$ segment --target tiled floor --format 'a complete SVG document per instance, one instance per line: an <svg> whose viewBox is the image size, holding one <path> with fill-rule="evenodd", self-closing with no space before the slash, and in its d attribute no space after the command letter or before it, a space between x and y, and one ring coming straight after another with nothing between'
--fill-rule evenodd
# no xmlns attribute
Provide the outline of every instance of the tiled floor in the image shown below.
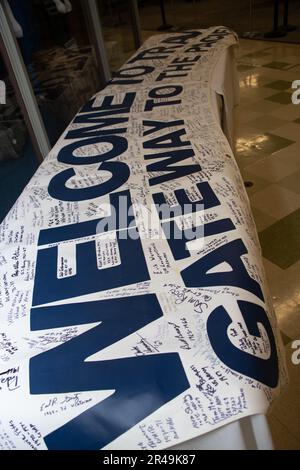
<svg viewBox="0 0 300 470"><path fill-rule="evenodd" d="M240 81L241 101L235 112L236 122L236 158L245 181L254 183L247 189L258 231L267 275L275 309L285 345L286 358L290 376L290 385L270 411L269 421L276 449L300 449L300 365L293 365L291 360L293 339L300 339L300 106L291 103L291 82L300 78L300 45L281 44L258 41L241 40L238 62Z"/></svg>

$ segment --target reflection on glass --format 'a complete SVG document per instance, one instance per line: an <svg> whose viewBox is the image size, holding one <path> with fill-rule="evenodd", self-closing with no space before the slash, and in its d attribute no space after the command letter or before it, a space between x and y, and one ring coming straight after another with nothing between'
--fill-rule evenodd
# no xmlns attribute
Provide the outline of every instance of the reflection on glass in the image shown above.
<svg viewBox="0 0 300 470"><path fill-rule="evenodd" d="M82 105L99 89L99 76L93 47L90 42L88 29L86 25L83 4L80 0L28 0L24 1L8 0L15 19L21 28L21 35L15 31L22 54L48 134L50 142L53 145Z"/></svg>
<svg viewBox="0 0 300 470"><path fill-rule="evenodd" d="M0 114L0 222L2 221L39 165L31 142L18 104L14 90L11 84L2 58L0 56L0 79L1 85Z"/></svg>
<svg viewBox="0 0 300 470"><path fill-rule="evenodd" d="M123 64L135 51L134 38L132 30L132 25L130 11L130 4L129 0L98 0L98 4L106 49L109 64L111 72L118 70Z"/></svg>

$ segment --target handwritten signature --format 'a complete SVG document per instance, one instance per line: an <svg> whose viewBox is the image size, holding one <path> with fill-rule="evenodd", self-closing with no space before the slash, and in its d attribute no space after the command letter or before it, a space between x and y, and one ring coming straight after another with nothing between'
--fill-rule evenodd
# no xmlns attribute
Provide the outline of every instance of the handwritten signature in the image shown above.
<svg viewBox="0 0 300 470"><path fill-rule="evenodd" d="M1 385L2 385L6 386L9 391L12 391L17 389L20 387L19 382L18 371L19 373L19 368L13 368L1 373L0 372L0 391L3 387Z"/></svg>
<svg viewBox="0 0 300 470"><path fill-rule="evenodd" d="M203 313L204 310L208 308L208 303L211 299L211 296L210 296L206 294L202 297L196 298L197 295L199 297L199 294L195 294L190 291L189 289L183 288L178 288L175 286L171 288L169 292L175 297L175 304L181 304L185 302L192 304L193 304L194 310L197 313Z"/></svg>

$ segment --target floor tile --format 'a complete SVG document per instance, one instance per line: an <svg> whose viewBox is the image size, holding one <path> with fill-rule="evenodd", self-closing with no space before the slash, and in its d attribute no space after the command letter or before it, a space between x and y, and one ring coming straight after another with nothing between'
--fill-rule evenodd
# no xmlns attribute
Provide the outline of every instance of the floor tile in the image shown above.
<svg viewBox="0 0 300 470"><path fill-rule="evenodd" d="M251 208L253 216L257 230L257 232L259 232L265 229L276 222L275 218L261 211L255 207L252 206ZM250 201L251 203L251 199L250 197Z"/></svg>
<svg viewBox="0 0 300 470"><path fill-rule="evenodd" d="M296 339L300 338L300 290L299 286L300 270L300 262L296 263L289 268L283 270L264 257L263 261L275 311L278 324L281 331L292 339Z"/></svg>
<svg viewBox="0 0 300 470"><path fill-rule="evenodd" d="M300 170L297 171L284 178L279 181L280 186L283 186L288 189L300 194ZM299 165L300 167L300 163L299 161Z"/></svg>
<svg viewBox="0 0 300 470"><path fill-rule="evenodd" d="M260 158L262 158L268 154L264 150L265 140L266 142L267 138L264 134L258 132L257 130L252 133L243 133L242 130L238 134L236 140L236 152L238 156L249 157L251 158L251 163L249 160L249 164L255 162Z"/></svg>
<svg viewBox="0 0 300 470"><path fill-rule="evenodd" d="M283 79L292 83L294 80L298 80L299 78L299 71L295 71L295 69L293 68L286 71L281 71L281 75L279 78L279 79ZM277 69L276 72L278 72ZM278 78L278 77L279 76L275 77ZM299 56L300 58L300 55Z"/></svg>
<svg viewBox="0 0 300 470"><path fill-rule="evenodd" d="M279 158L284 162L289 162L289 165L293 161L297 162L298 164L300 152L300 142L298 141L299 142L294 142L290 145L278 151L274 152L274 155ZM297 168L297 166L294 167Z"/></svg>
<svg viewBox="0 0 300 470"><path fill-rule="evenodd" d="M257 192L251 196L251 202L252 206L266 214L270 215L276 219L280 219L297 210L300 206L300 195L293 192L276 184L272 184L261 190ZM280 249L277 248L278 251L282 251L281 249L282 245L280 244Z"/></svg>
<svg viewBox="0 0 300 470"><path fill-rule="evenodd" d="M255 128L250 126L248 122L247 123L237 122L237 126L235 130L236 137L237 139L241 138L244 140L248 140L257 138L257 137L262 134ZM243 111L240 107L240 112L243 113Z"/></svg>
<svg viewBox="0 0 300 470"><path fill-rule="evenodd" d="M285 333L281 331L281 336L283 344L285 345L291 342L292 340L292 338L291 338L285 334Z"/></svg>
<svg viewBox="0 0 300 470"><path fill-rule="evenodd" d="M240 88L240 97L243 102L244 97L245 98L251 98L256 101L260 99L265 99L273 95L274 95L274 90L269 88L263 87L242 87L244 88Z"/></svg>
<svg viewBox="0 0 300 470"><path fill-rule="evenodd" d="M273 263L264 257L262 257L263 264L265 269L266 273L269 283L269 287L271 287L271 289L272 299L275 304L275 300L276 302L278 292L274 290L272 290L272 286L276 280L277 280L283 277L288 270L283 270Z"/></svg>
<svg viewBox="0 0 300 470"><path fill-rule="evenodd" d="M299 290L294 284L294 289L290 289L288 285L286 280L282 276L281 283L283 286L277 286L277 291L283 294L275 302L274 306L277 320L280 325L280 327L284 333L296 340L300 338L300 314L299 299L300 295ZM290 292L292 296L288 298L287 292Z"/></svg>
<svg viewBox="0 0 300 470"><path fill-rule="evenodd" d="M268 132L263 134L264 138L261 142L260 145L263 151L269 154L276 152L294 143L294 141L277 135L278 134L272 133L268 133Z"/></svg>
<svg viewBox="0 0 300 470"><path fill-rule="evenodd" d="M251 157L253 161L249 162L249 164L257 160L280 150L294 143L294 142L288 139L267 132L261 133L258 131L249 131L243 135L237 136L236 143L236 154L242 156L247 157ZM241 129L239 134L242 134L243 129ZM251 129L250 125L247 129Z"/></svg>
<svg viewBox="0 0 300 470"><path fill-rule="evenodd" d="M272 225L260 232L259 237L262 249L263 256L281 268L286 269L295 263L300 260L300 207L299 209L291 213L287 216L277 221Z"/></svg>
<svg viewBox="0 0 300 470"><path fill-rule="evenodd" d="M246 108L245 111L250 110L262 113L263 114L268 114L283 107L278 103L269 101L264 99L252 104L246 104L248 105L243 108Z"/></svg>
<svg viewBox="0 0 300 470"><path fill-rule="evenodd" d="M300 64L300 57L298 53L296 56L296 52L292 53L288 53L285 57L285 61L290 63L291 65L291 67L287 70L293 70L293 68L299 66Z"/></svg>
<svg viewBox="0 0 300 470"><path fill-rule="evenodd" d="M248 167L244 168L241 168L241 174L244 182L250 182L253 184L245 187L249 196L260 190L264 188L270 184L270 182L256 175L257 174L249 173L247 170Z"/></svg>
<svg viewBox="0 0 300 470"><path fill-rule="evenodd" d="M266 49L259 50L254 52L251 52L247 54L244 56L242 57L251 57L249 58L256 57L254 58L261 57L265 57L269 55L270 55L270 48L266 48Z"/></svg>
<svg viewBox="0 0 300 470"><path fill-rule="evenodd" d="M240 75L240 81L239 79L240 88L241 90L246 87L256 88L260 88L265 86L265 84L270 82L273 79L270 77L265 77L256 72L257 69L254 69L254 72L251 71L247 74Z"/></svg>
<svg viewBox="0 0 300 470"><path fill-rule="evenodd" d="M264 64L264 68L265 67L276 69L281 69L279 70L285 69L292 65L294 65L287 62L286 62L275 61L271 62Z"/></svg>
<svg viewBox="0 0 300 470"><path fill-rule="evenodd" d="M289 80L293 78L296 79L297 72L293 72L284 70L277 69L273 69L263 66L258 68L255 68L253 72L258 71L258 72L261 76L270 77L273 81L278 80Z"/></svg>
<svg viewBox="0 0 300 470"><path fill-rule="evenodd" d="M289 139L296 141L300 141L300 128L298 123L290 122L286 124L285 123L282 127L278 127L276 130L276 134Z"/></svg>
<svg viewBox="0 0 300 470"><path fill-rule="evenodd" d="M267 83L263 86L273 89L280 90L286 90L291 88L291 84L289 81L281 80L278 80Z"/></svg>
<svg viewBox="0 0 300 470"><path fill-rule="evenodd" d="M253 57L248 56L244 56L242 58L241 56L240 63L245 64L249 64L255 67L260 67L265 66L266 62L269 62L273 60L272 54L267 54L267 55L263 57L259 57L251 56Z"/></svg>
<svg viewBox="0 0 300 470"><path fill-rule="evenodd" d="M244 64L238 64L237 66L237 70L240 72L247 71L254 68L252 65Z"/></svg>
<svg viewBox="0 0 300 470"><path fill-rule="evenodd" d="M271 412L271 416L279 421L289 434L293 436L297 440L299 440L300 432L300 399L299 401L300 393L300 364L298 365L293 364L291 358L294 351L291 347L292 343L290 343L285 346L286 356L286 360L289 376L290 383L283 392L281 396L277 399L272 408ZM282 436L279 442L282 442Z"/></svg>
<svg viewBox="0 0 300 470"><path fill-rule="evenodd" d="M276 117L288 120L288 121L292 121L298 118L300 118L300 105L295 105L291 103L290 104L282 106L277 107L266 111L266 114L269 114ZM264 100L267 102L271 104L275 105L275 103Z"/></svg>
<svg viewBox="0 0 300 470"><path fill-rule="evenodd" d="M273 102L279 103L285 105L291 104L291 94L287 92L280 92L265 98L267 100Z"/></svg>
<svg viewBox="0 0 300 470"><path fill-rule="evenodd" d="M294 66L289 70L291 71L299 73L300 71L300 65L296 65Z"/></svg>
<svg viewBox="0 0 300 470"><path fill-rule="evenodd" d="M266 115L260 115L260 116L252 120L248 121L249 125L258 129L262 131L271 131L276 129L287 124L287 121L283 119L278 118L274 116ZM299 127L299 131L300 133L300 129Z"/></svg>
<svg viewBox="0 0 300 470"><path fill-rule="evenodd" d="M270 429L272 436L274 448L276 450L300 450L300 441L296 439L280 421L272 415L266 417L267 418Z"/></svg>
<svg viewBox="0 0 300 470"><path fill-rule="evenodd" d="M261 113L253 111L249 111L246 113L245 113L242 111L240 106L237 106L234 111L234 118L236 127L240 125L241 124L245 124L252 120L253 120L261 116Z"/></svg>
<svg viewBox="0 0 300 470"><path fill-rule="evenodd" d="M260 153L250 149L250 150L246 149L241 151L240 149L236 151L235 156L238 165L240 169L245 169L249 166L256 163L266 156L265 155L264 153Z"/></svg>
<svg viewBox="0 0 300 470"><path fill-rule="evenodd" d="M300 169L300 161L299 156L294 154L292 148L289 153L288 148L281 150L263 158L256 162L249 165L245 168L249 174L250 180L252 174L270 183L275 183L279 182L286 177L292 175ZM292 189L291 187L286 189ZM286 187L285 183L283 186ZM299 147L295 145L297 148Z"/></svg>

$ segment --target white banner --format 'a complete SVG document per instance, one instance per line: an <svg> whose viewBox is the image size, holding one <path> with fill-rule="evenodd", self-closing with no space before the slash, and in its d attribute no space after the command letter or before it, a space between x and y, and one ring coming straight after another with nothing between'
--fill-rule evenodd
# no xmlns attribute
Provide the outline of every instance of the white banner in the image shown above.
<svg viewBox="0 0 300 470"><path fill-rule="evenodd" d="M286 375L280 352L281 344L263 270L259 243L243 183L231 150L213 113L210 98L211 74L221 54L237 41L235 35L223 26L151 37L117 73L106 88L95 96L82 108L31 180L0 227L0 449L163 449L200 435L248 415L265 412L285 381Z"/></svg>

